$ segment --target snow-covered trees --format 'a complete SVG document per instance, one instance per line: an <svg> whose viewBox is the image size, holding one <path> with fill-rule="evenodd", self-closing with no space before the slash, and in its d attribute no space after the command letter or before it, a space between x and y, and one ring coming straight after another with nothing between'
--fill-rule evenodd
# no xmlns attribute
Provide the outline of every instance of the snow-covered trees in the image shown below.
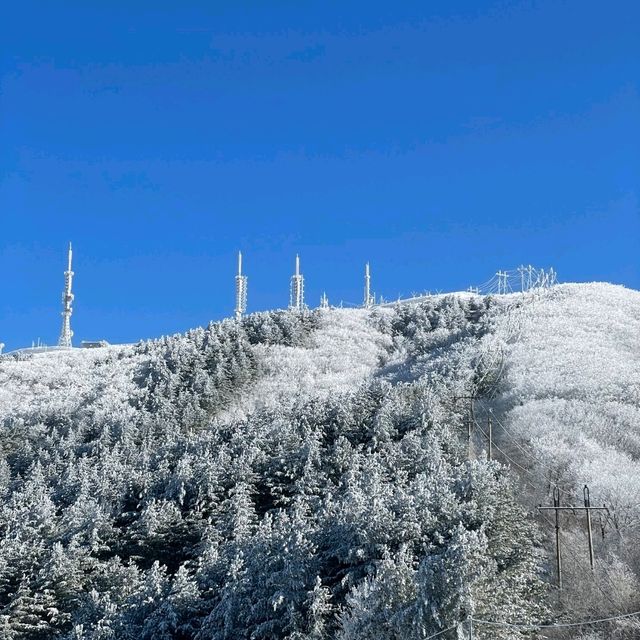
<svg viewBox="0 0 640 640"><path fill-rule="evenodd" d="M540 533L516 499L510 475L499 463L467 459L462 397L486 391L493 361L485 355L496 343L496 319L503 311L490 300L445 297L410 306L300 314L285 312L260 314L129 347L84 353L68 352L0 362L0 637L14 638L264 640L377 640L422 638L474 615L495 620L535 621L545 614L539 551ZM624 531L632 530L624 506L630 497L610 487L612 505ZM517 632L479 632L478 637L517 638ZM635 583L626 563L618 570L629 590Z"/></svg>

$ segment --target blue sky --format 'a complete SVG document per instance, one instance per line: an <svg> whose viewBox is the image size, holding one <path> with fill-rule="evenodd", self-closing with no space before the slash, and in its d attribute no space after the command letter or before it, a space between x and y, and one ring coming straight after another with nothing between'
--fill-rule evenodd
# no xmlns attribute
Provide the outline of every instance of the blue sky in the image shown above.
<svg viewBox="0 0 640 640"><path fill-rule="evenodd" d="M332 302L361 300L363 262L371 261L375 291L390 298L420 290L458 290L484 281L497 270L525 263L555 267L562 281L607 280L640 289L640 88L640 5L636 2L267 2L16 2L4 10L0 34L0 339L11 349L39 338L51 344L57 339L66 242L74 241L76 302L73 325L77 339L105 338L116 343L185 330L231 314L236 250L244 251L251 311L286 306L294 253L301 253L309 304L316 305L324 289Z"/></svg>

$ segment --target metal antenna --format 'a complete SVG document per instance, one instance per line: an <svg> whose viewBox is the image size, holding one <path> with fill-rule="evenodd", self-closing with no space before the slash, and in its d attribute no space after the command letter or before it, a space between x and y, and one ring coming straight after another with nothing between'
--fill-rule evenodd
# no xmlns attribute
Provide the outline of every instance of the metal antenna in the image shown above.
<svg viewBox="0 0 640 640"><path fill-rule="evenodd" d="M329 307L329 303L328 298L325 291L324 293L323 291L320 302L320 308L323 309L328 309Z"/></svg>
<svg viewBox="0 0 640 640"><path fill-rule="evenodd" d="M370 266L368 262L365 265L365 278L364 293L363 306L366 308L371 308L375 303L375 295L371 295L370 283L371 285Z"/></svg>
<svg viewBox="0 0 640 640"><path fill-rule="evenodd" d="M72 281L74 273L72 270L72 246L69 242L68 257L68 267L64 274L65 276L65 286L62 297L63 307L62 315L63 319L61 332L57 346L66 347L71 347L73 332L70 323L72 312L72 305L74 297L72 290Z"/></svg>
<svg viewBox="0 0 640 640"><path fill-rule="evenodd" d="M247 299L248 281L247 277L242 274L242 253L238 251L238 272L235 278L236 297L235 314L236 320L240 320L246 311L247 305Z"/></svg>
<svg viewBox="0 0 640 640"><path fill-rule="evenodd" d="M300 272L300 259L298 254L296 254L295 267L295 274L291 277L290 290L290 300L289 309L300 311L304 308L304 277Z"/></svg>

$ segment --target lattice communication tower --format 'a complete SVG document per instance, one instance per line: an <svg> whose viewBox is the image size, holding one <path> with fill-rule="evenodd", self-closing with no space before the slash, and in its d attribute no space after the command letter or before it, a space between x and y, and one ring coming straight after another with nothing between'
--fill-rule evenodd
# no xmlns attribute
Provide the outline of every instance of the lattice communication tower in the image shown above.
<svg viewBox="0 0 640 640"><path fill-rule="evenodd" d="M296 255L295 266L295 274L291 277L290 290L290 300L289 309L300 311L304 308L304 278L300 271L300 262L299 255Z"/></svg>
<svg viewBox="0 0 640 640"><path fill-rule="evenodd" d="M375 303L375 295L371 295L371 285L370 266L368 261L365 266L365 276L364 293L363 306L366 308L371 308Z"/></svg>
<svg viewBox="0 0 640 640"><path fill-rule="evenodd" d="M63 307L62 315L63 319L61 332L59 337L58 346L65 347L71 347L73 332L71 329L71 316L73 311L72 306L74 298L72 291L72 282L74 274L72 270L72 246L69 242L68 257L68 268L65 272L65 286L62 297Z"/></svg>
<svg viewBox="0 0 640 640"><path fill-rule="evenodd" d="M247 308L247 299L248 281L247 276L242 274L242 253L238 251L238 272L235 278L235 290L236 294L235 317L237 320L241 319Z"/></svg>

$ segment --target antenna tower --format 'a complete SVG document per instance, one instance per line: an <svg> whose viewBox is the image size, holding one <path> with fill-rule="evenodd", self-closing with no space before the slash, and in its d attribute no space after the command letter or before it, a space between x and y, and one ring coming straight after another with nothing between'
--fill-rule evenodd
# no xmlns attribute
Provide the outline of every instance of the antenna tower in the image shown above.
<svg viewBox="0 0 640 640"><path fill-rule="evenodd" d="M290 292L290 300L289 309L300 311L304 308L304 277L300 272L300 262L299 255L296 254L295 269L295 274L291 277Z"/></svg>
<svg viewBox="0 0 640 640"><path fill-rule="evenodd" d="M62 296L63 308L62 314L63 319L61 332L57 346L66 347L71 347L73 332L70 323L72 312L72 305L74 298L72 291L72 281L74 273L72 270L72 246L69 242L68 257L68 268L65 272L65 288Z"/></svg>
<svg viewBox="0 0 640 640"><path fill-rule="evenodd" d="M325 291L323 294L321 297L320 304L320 308L323 309L328 309L329 307L329 303L328 298Z"/></svg>
<svg viewBox="0 0 640 640"><path fill-rule="evenodd" d="M375 303L375 296L371 294L370 287L371 280L370 275L370 266L368 261L365 266L365 274L364 297L363 306L366 308L371 308Z"/></svg>
<svg viewBox="0 0 640 640"><path fill-rule="evenodd" d="M248 281L247 276L242 274L242 253L238 251L238 272L235 278L235 290L236 294L235 315L236 320L240 320L246 311L247 305L247 297Z"/></svg>

